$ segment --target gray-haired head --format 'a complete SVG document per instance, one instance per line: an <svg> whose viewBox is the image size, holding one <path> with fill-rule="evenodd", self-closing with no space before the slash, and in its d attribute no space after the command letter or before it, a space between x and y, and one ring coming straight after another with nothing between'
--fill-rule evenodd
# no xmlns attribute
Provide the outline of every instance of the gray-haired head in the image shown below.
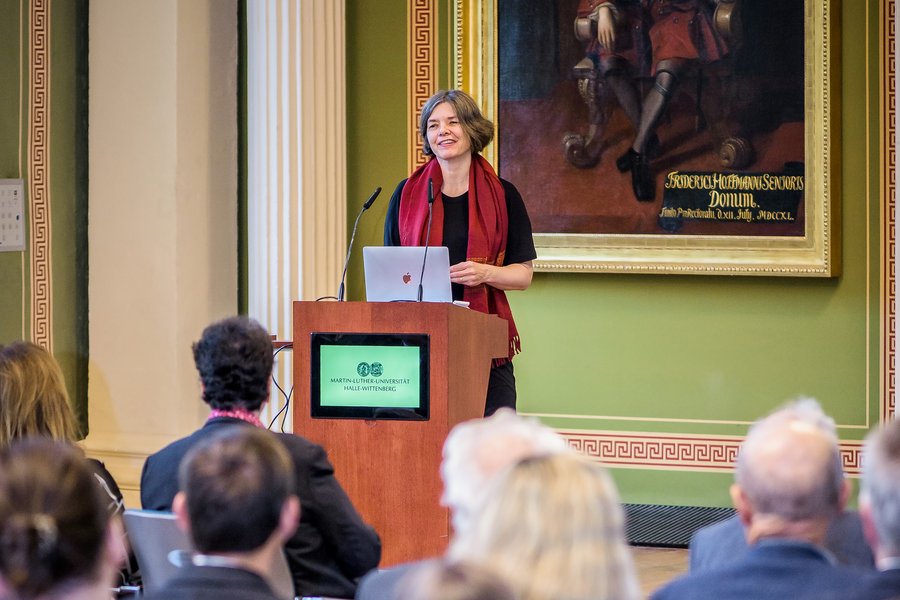
<svg viewBox="0 0 900 600"><path fill-rule="evenodd" d="M802 398L785 405L752 425L741 448L737 461L736 480L757 514L775 516L786 521L798 521L834 515L841 507L844 478L834 421L824 413L816 399Z"/></svg>
<svg viewBox="0 0 900 600"><path fill-rule="evenodd" d="M454 530L459 531L466 526L473 512L478 506L487 485L498 472L524 458L570 451L564 439L553 430L534 419L520 416L510 409L501 409L488 418L468 421L457 425L449 434L444 444L441 471L444 487L442 503L450 509Z"/></svg>
<svg viewBox="0 0 900 600"><path fill-rule="evenodd" d="M864 447L861 503L867 504L878 536L879 552L888 556L900 556L900 422L893 420L871 433L867 439Z"/></svg>

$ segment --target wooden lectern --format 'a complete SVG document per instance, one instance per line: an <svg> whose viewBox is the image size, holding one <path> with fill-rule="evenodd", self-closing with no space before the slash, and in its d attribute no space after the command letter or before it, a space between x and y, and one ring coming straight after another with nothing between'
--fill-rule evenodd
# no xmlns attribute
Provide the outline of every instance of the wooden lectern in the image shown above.
<svg viewBox="0 0 900 600"><path fill-rule="evenodd" d="M443 303L295 302L293 307L294 327L294 432L324 446L335 468L336 476L365 520L374 526L382 538L383 550L382 567L442 554L448 542L450 525L448 511L439 504L442 487L439 473L442 445L450 429L457 423L483 415L491 358L507 356L507 322L498 317ZM310 334L316 332L379 333L423 333L430 336L430 417L428 421L402 421L310 418Z"/></svg>

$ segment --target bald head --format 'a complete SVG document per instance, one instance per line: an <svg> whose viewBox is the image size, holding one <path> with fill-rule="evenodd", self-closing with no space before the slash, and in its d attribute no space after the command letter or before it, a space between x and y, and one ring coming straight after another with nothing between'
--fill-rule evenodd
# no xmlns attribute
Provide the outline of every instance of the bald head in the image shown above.
<svg viewBox="0 0 900 600"><path fill-rule="evenodd" d="M756 514L774 517L786 522L793 522L832 517L842 509L844 483L839 450L833 421L825 415L816 401L807 399L789 404L754 424L749 431L739 454L736 473L736 482Z"/></svg>

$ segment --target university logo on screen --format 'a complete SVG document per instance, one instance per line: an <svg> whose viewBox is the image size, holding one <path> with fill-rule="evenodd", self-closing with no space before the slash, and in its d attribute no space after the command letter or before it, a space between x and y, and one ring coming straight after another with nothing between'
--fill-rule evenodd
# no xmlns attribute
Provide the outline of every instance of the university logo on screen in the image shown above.
<svg viewBox="0 0 900 600"><path fill-rule="evenodd" d="M344 391L355 392L396 392L399 386L410 385L412 379L401 377L397 378L385 377L384 367L381 362L359 362L356 367L356 376L346 377L332 377L329 383L342 386Z"/></svg>

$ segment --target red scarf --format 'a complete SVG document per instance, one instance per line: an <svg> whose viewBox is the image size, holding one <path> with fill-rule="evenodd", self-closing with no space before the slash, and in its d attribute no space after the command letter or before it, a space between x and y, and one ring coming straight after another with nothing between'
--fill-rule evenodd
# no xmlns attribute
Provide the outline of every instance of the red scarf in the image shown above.
<svg viewBox="0 0 900 600"><path fill-rule="evenodd" d="M506 248L508 229L508 218L505 194L502 184L489 163L478 154L473 154L469 175L468 202L468 226L467 261L503 266ZM429 244L433 246L442 245L444 211L441 199L442 173L438 161L434 158L413 172L402 190L399 211L399 227L402 246L424 246L427 233L428 204L427 199L428 179L432 180L435 199L433 207L433 223ZM499 316L508 322L509 358L494 359L494 364L499 365L510 359L522 349L508 301L503 290L484 284L475 287L465 286L463 299L469 303L469 307L478 311Z"/></svg>

